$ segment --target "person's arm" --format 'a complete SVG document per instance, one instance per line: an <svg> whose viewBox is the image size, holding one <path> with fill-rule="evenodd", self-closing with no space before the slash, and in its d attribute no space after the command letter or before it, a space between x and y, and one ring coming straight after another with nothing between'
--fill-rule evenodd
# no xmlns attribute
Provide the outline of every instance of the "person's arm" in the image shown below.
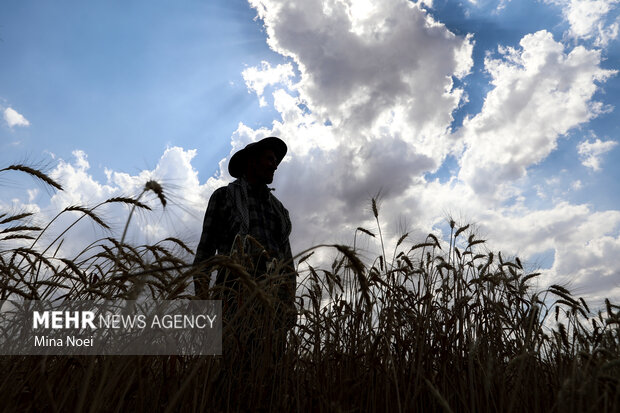
<svg viewBox="0 0 620 413"><path fill-rule="evenodd" d="M296 280L297 274L295 270L295 264L293 260L289 238L291 226L290 218L287 210L280 204L280 210L283 215L282 220L284 224L283 225L289 229L285 234L283 241L279 244L279 256L282 266L283 264L282 273L288 277L281 291L282 297L286 303L292 305L294 301L296 290Z"/></svg>
<svg viewBox="0 0 620 413"><path fill-rule="evenodd" d="M283 271L287 278L281 290L281 298L286 307L284 323L287 330L292 328L296 323L297 315L295 306L296 288L297 273L295 269L295 265L292 256L290 242L287 238L282 248L283 256L283 260L285 264Z"/></svg>
<svg viewBox="0 0 620 413"><path fill-rule="evenodd" d="M199 266L205 261L215 255L218 247L219 238L222 234L221 229L222 208L224 207L226 193L224 188L216 189L210 198L203 222L203 228L201 238L197 248L193 264L195 266ZM211 268L201 268L199 272L194 275L194 283L196 296L206 299L206 292L209 286L211 272Z"/></svg>
<svg viewBox="0 0 620 413"><path fill-rule="evenodd" d="M292 305L294 301L296 292L296 280L297 274L295 270L295 265L293 260L289 238L292 226L288 210L274 197L271 198L275 200L275 204L282 215L283 229L285 235L283 241L280 245L280 256L284 265L283 271L287 276L285 288L285 300L287 303Z"/></svg>

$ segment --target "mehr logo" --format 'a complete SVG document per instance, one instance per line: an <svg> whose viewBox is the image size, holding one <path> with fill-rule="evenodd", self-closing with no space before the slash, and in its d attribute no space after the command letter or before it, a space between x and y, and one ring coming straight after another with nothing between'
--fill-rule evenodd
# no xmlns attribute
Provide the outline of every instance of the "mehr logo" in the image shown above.
<svg viewBox="0 0 620 413"><path fill-rule="evenodd" d="M91 311L34 311L33 316L33 329L37 329L41 327L48 329L61 329L65 328L84 329L88 327L92 329L97 329L94 323L95 317L95 313Z"/></svg>

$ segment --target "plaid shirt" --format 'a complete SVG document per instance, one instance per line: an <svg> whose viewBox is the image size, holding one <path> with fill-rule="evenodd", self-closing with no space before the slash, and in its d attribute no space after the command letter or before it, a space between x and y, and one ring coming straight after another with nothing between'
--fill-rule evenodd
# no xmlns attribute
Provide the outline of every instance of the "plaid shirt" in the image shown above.
<svg viewBox="0 0 620 413"><path fill-rule="evenodd" d="M214 191L210 199L205 215L202 234L196 253L194 265L199 264L217 253L225 255L230 253L236 236L240 232L241 222L232 200L225 186ZM268 198L273 197L266 185L256 188L250 187L247 194L249 221L249 234L263 246L271 258L292 262L292 255L288 236L283 235L282 221L278 212ZM263 251L256 251L258 256Z"/></svg>

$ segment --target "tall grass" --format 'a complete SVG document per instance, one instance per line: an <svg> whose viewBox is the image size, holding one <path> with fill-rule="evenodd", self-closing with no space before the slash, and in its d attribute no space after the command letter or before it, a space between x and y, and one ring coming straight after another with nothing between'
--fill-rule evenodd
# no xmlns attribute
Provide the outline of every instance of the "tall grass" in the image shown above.
<svg viewBox="0 0 620 413"><path fill-rule="evenodd" d="M620 307L606 301L606 308L593 312L584 300L558 284L537 292L531 285L537 273L526 273L519 258L510 259L487 250L485 242L468 229L450 220L451 237L444 241L429 233L427 239L410 242L408 234L401 236L393 252L387 253L381 232L378 207L372 200L376 228L359 228L354 235L374 238L382 252L373 260L364 259L356 246L320 245L298 255L297 325L287 333L286 348L279 347L277 315L282 313L278 292L287 276L285 262L271 267L266 277L259 274L240 243L229 256L216 256L203 265L210 268L222 268L239 281L243 306L224 326L224 357L173 356L97 357L0 357L0 394L4 411L257 411L499 411L620 412ZM0 292L2 298L63 299L132 298L141 293L160 299L193 298L187 287L198 269L189 266L191 250L180 240L171 237L152 245L133 246L111 236L97 241L73 257L58 257L58 247L66 232L44 247L37 238L50 227L38 228L21 221L30 218L28 213L0 216ZM338 255L329 268L314 268L310 256L319 248L333 249ZM107 225L96 213L101 204L91 208L73 206L60 213L73 211L101 226ZM112 198L105 203L125 203L133 208L149 209L139 198ZM16 238L31 242L29 246L1 248ZM164 192L152 182L143 190L153 190L164 204ZM223 288L218 286L207 291L211 298L221 297Z"/></svg>

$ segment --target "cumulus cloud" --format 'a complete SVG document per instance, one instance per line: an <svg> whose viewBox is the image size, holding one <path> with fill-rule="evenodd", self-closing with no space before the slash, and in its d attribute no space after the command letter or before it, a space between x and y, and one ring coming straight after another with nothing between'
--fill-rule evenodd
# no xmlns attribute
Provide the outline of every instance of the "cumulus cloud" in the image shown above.
<svg viewBox="0 0 620 413"><path fill-rule="evenodd" d="M485 66L492 78L491 83L494 88L487 94L481 112L472 118L466 119L461 132L467 148L460 160L461 169L458 177L470 185L479 193L497 195L507 188L505 184L525 176L527 168L545 159L557 146L557 140L571 129L590 120L606 110L602 103L592 100L599 84L617 72L600 68L601 55L599 51L591 50L578 46L566 53L562 44L555 41L548 31L541 31L524 37L520 42L520 49L500 48L501 57L497 59L489 57L485 58ZM504 193L511 195L510 190Z"/></svg>
<svg viewBox="0 0 620 413"><path fill-rule="evenodd" d="M543 210L520 210L517 215L506 210L492 212L480 226L482 232L487 233L497 247L525 257L531 257L543 251L553 251L554 257L552 267L543 271L540 288L556 283L565 284L576 293L589 296L599 302L606 297L620 299L620 268L617 264L617 257L620 252L620 237L618 233L620 226L620 211L608 211L596 212L586 205L572 205L566 202L561 202L552 208Z"/></svg>
<svg viewBox="0 0 620 413"><path fill-rule="evenodd" d="M120 237L129 215L130 208L126 205L115 203L104 203L109 199L115 197L131 197L135 199L141 196L140 201L150 206L153 210L139 212L132 219L129 229L127 240L136 243L155 242L170 236L175 236L190 243L196 243L200 233L202 219L209 195L221 184L212 178L206 183L201 185L198 180L197 172L190 163L197 151L184 149L177 147L171 147L166 150L153 170L146 170L134 175L118 171L106 170L106 181L102 182L94 178L91 174L87 154L79 150L74 151L72 160L59 159L55 168L49 173L51 177L62 184L64 191L56 192L51 198L48 205L43 205L38 209L37 218L44 225L67 207L76 205L94 209L95 213L111 227L110 231L105 231L88 219L83 219L68 232L62 245L62 253L69 257L77 255L90 243L106 236ZM44 247L51 242L83 214L79 212L61 213L40 243ZM143 193L145 185L150 179L160 183L168 202L165 209L156 195L150 191ZM28 191L30 201L37 193Z"/></svg>
<svg viewBox="0 0 620 413"><path fill-rule="evenodd" d="M580 39L593 40L596 46L604 47L612 40L618 38L619 28L619 21L618 12L614 13L620 0L546 0L546 2L560 5L563 9L563 13L570 26L568 35L576 39Z"/></svg>
<svg viewBox="0 0 620 413"><path fill-rule="evenodd" d="M620 223L620 211L595 212L586 210L587 215L577 216L569 216L570 231L565 234L566 240L559 242L554 246L556 253L553 266L546 275L549 280L559 280L569 285L574 291L597 299L599 303L606 297L617 300L620 298L620 268L617 263L617 258L620 253L620 237L618 233L618 227Z"/></svg>
<svg viewBox="0 0 620 413"><path fill-rule="evenodd" d="M4 110L4 118L10 128L17 126L26 127L30 125L30 122L21 114L12 108L9 107Z"/></svg>
<svg viewBox="0 0 620 413"><path fill-rule="evenodd" d="M596 171L600 170L601 159L602 155L613 149L618 143L615 141L602 141L597 138L592 142L588 139L580 143L577 148L583 165Z"/></svg>
<svg viewBox="0 0 620 413"><path fill-rule="evenodd" d="M429 147L437 148L431 155L437 160L441 160L450 143L439 144L452 120L452 111L459 105L463 90L453 87L453 78L466 76L472 65L471 53L473 45L471 39L454 35L442 24L436 21L417 4L407 0L371 2L311 0L303 4L265 0L251 0L250 4L256 8L265 25L270 47L281 54L292 58L298 67L301 77L297 86L303 101L320 121L328 121L337 127L340 135L359 144L380 137L385 128L390 128L418 152L427 154Z"/></svg>
<svg viewBox="0 0 620 413"><path fill-rule="evenodd" d="M365 154L359 148L366 145L374 150L366 152L365 160L380 158L391 151L382 143L371 142L391 137L407 149L398 161L406 164L406 157L422 159L423 170L436 169L451 148L448 131L454 111L461 100L463 91L453 87L453 77L464 77L472 67L471 53L473 45L469 38L455 36L443 25L434 20L416 4L406 0L375 2L332 1L311 1L300 4L253 0L252 4L265 24L270 46L276 51L293 59L299 70L300 78L296 88L301 98L286 97L281 91L275 105L283 115L284 122L274 125L274 129L290 127L292 119L300 120L304 130L313 125L313 141L322 140L321 151L330 146L339 152ZM359 171L350 172L341 165L332 165L341 170L329 175L347 177L352 185L370 175ZM302 104L312 113L308 116L294 107ZM326 138L336 141L329 146ZM295 141L303 139L290 135ZM313 145L299 143L307 148ZM326 123L332 127L323 128Z"/></svg>

